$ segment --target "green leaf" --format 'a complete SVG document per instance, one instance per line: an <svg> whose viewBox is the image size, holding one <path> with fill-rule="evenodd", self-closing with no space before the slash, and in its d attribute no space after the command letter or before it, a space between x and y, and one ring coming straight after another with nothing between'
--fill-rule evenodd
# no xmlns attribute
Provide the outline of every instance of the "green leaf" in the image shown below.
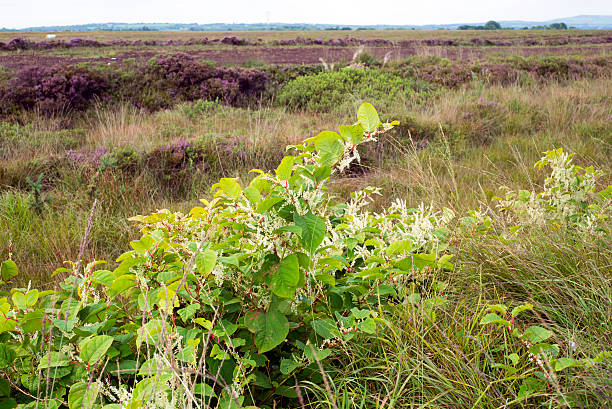
<svg viewBox="0 0 612 409"><path fill-rule="evenodd" d="M207 384L201 383L199 383L194 386L194 393L199 395L210 396L217 396L214 392L213 387Z"/></svg>
<svg viewBox="0 0 612 409"><path fill-rule="evenodd" d="M551 355L555 355L558 351L558 345L554 344L553 345L546 343L539 343L537 344L533 344L528 350L529 353L535 355L546 354Z"/></svg>
<svg viewBox="0 0 612 409"><path fill-rule="evenodd" d="M291 232L295 234L299 237L303 236L302 235L302 228L298 226L294 225L286 225L274 230L272 233L275 234L279 234L283 232Z"/></svg>
<svg viewBox="0 0 612 409"><path fill-rule="evenodd" d="M336 323L330 317L325 319L313 320L311 323L312 328L314 329L316 333L325 339L342 338L342 335L338 329Z"/></svg>
<svg viewBox="0 0 612 409"><path fill-rule="evenodd" d="M276 168L276 173L279 179L284 181L289 179L291 175L293 168L295 157L293 156L285 156L281 161L280 165Z"/></svg>
<svg viewBox="0 0 612 409"><path fill-rule="evenodd" d="M12 300L15 307L19 309L26 309L27 307L27 300L25 295L21 292L17 291L12 296Z"/></svg>
<svg viewBox="0 0 612 409"><path fill-rule="evenodd" d="M70 362L69 357L59 352L51 352L44 355L41 359L37 368L39 370L50 368L61 367L69 366Z"/></svg>
<svg viewBox="0 0 612 409"><path fill-rule="evenodd" d="M363 130L368 133L374 132L381 124L379 116L372 104L368 103L364 103L359 107L357 115L358 119L358 123L362 126Z"/></svg>
<svg viewBox="0 0 612 409"><path fill-rule="evenodd" d="M527 328L526 332L520 337L526 339L533 344L537 344L542 342L551 337L553 333L551 331L539 326L535 325Z"/></svg>
<svg viewBox="0 0 612 409"><path fill-rule="evenodd" d="M196 266L200 274L204 277L208 276L213 270L216 264L217 260L217 252L211 249L204 250L206 251L198 253L195 259Z"/></svg>
<svg viewBox="0 0 612 409"><path fill-rule="evenodd" d="M340 126L339 129L340 134L346 141L351 141L353 145L359 145L363 140L363 133L364 131L361 125L358 124L350 126Z"/></svg>
<svg viewBox="0 0 612 409"><path fill-rule="evenodd" d="M175 355L176 359L182 362L189 364L193 364L195 361L195 350L193 346L187 346L180 351Z"/></svg>
<svg viewBox="0 0 612 409"><path fill-rule="evenodd" d="M487 307L492 310L504 315L505 316L507 312L507 308L505 305L501 304L491 304L487 305Z"/></svg>
<svg viewBox="0 0 612 409"><path fill-rule="evenodd" d="M253 186L247 186L243 191L244 194L254 207L255 206L261 201L261 195L259 190Z"/></svg>
<svg viewBox="0 0 612 409"><path fill-rule="evenodd" d="M193 303L177 311L179 315L182 319L184 323L187 323L195 314L200 308L201 307L199 303Z"/></svg>
<svg viewBox="0 0 612 409"><path fill-rule="evenodd" d="M333 287L336 283L336 281L334 277L328 274L315 274L315 278L325 284Z"/></svg>
<svg viewBox="0 0 612 409"><path fill-rule="evenodd" d="M290 359L287 359L283 358L282 360L281 358L280 368L281 372L285 375L289 375L290 374L297 368L298 368L303 365L294 361Z"/></svg>
<svg viewBox="0 0 612 409"><path fill-rule="evenodd" d="M512 366L504 364L498 363L494 364L493 363L493 367L503 369L507 371L509 375L511 375L517 372L519 370Z"/></svg>
<svg viewBox="0 0 612 409"><path fill-rule="evenodd" d="M374 334L376 331L376 324L373 318L368 318L358 324L358 328L364 332L368 334Z"/></svg>
<svg viewBox="0 0 612 409"><path fill-rule="evenodd" d="M6 368L11 365L12 365L15 359L15 353L10 347L5 344L0 344L0 368Z"/></svg>
<svg viewBox="0 0 612 409"><path fill-rule="evenodd" d="M283 298L291 298L293 297L299 281L299 266L297 254L291 254L291 255L283 259L280 263L276 272L271 276L270 287L271 291L277 296Z"/></svg>
<svg viewBox="0 0 612 409"><path fill-rule="evenodd" d="M412 248L412 240L401 240L390 243L385 251L387 256L392 257L401 254L409 253Z"/></svg>
<svg viewBox="0 0 612 409"><path fill-rule="evenodd" d="M108 291L108 295L113 298L136 285L135 276L134 274L124 274L115 279L111 287Z"/></svg>
<svg viewBox="0 0 612 409"><path fill-rule="evenodd" d="M289 323L287 319L284 315L277 311L272 310L266 313L262 312L252 311L248 312L245 317L245 324L249 330L255 334L255 344L260 354L271 350L283 342L286 338L289 332Z"/></svg>
<svg viewBox="0 0 612 409"><path fill-rule="evenodd" d="M332 349L320 349L316 348L311 344L309 343L305 345L299 341L296 341L296 345L303 350L305 355L310 362L322 361L328 357L332 353Z"/></svg>
<svg viewBox="0 0 612 409"><path fill-rule="evenodd" d="M344 145L342 144L340 135L335 132L329 131L323 131L314 138L314 144L316 149L320 156L319 164L332 166L339 160L344 150Z"/></svg>
<svg viewBox="0 0 612 409"><path fill-rule="evenodd" d="M64 332L71 332L74 327L78 321L78 318L72 318L67 320L59 319L52 319L54 326Z"/></svg>
<svg viewBox="0 0 612 409"><path fill-rule="evenodd" d="M140 253L145 253L152 247L154 243L153 239L149 236L144 236L139 240L131 241L130 244L132 248L136 251Z"/></svg>
<svg viewBox="0 0 612 409"><path fill-rule="evenodd" d="M105 286L107 287L111 287L115 278L112 272L108 270L96 270L91 276L91 281L96 284L100 284Z"/></svg>
<svg viewBox="0 0 612 409"><path fill-rule="evenodd" d="M13 319L7 318L0 314L0 333L1 333L14 330L16 326L17 322L17 321Z"/></svg>
<svg viewBox="0 0 612 409"><path fill-rule="evenodd" d="M43 310L35 310L24 315L21 324L23 329L25 333L31 333L39 331L42 329Z"/></svg>
<svg viewBox="0 0 612 409"><path fill-rule="evenodd" d="M508 320L503 319L498 315L494 313L487 313L481 320L479 324L484 325L492 323L499 324L506 326L510 325L509 324Z"/></svg>
<svg viewBox="0 0 612 409"><path fill-rule="evenodd" d="M313 214L309 214L302 216L295 214L294 217L294 223L302 229L301 242L308 253L313 254L322 242L325 236L326 228L324 219L321 217Z"/></svg>
<svg viewBox="0 0 612 409"><path fill-rule="evenodd" d="M7 281L18 274L18 268L15 262L11 260L7 260L2 263L2 264L0 268L0 276L2 280L6 282Z"/></svg>
<svg viewBox="0 0 612 409"><path fill-rule="evenodd" d="M358 309L357 307L353 307L351 310L352 315L356 318L359 319L365 319L370 317L372 313L373 312L367 309Z"/></svg>
<svg viewBox="0 0 612 409"><path fill-rule="evenodd" d="M137 331L138 334L136 342L137 347L140 348L143 341L149 344L155 344L159 339L159 335L162 330L163 325L161 319L152 319L152 320L141 326Z"/></svg>
<svg viewBox="0 0 612 409"><path fill-rule="evenodd" d="M533 305L531 304L524 304L514 308L511 313L513 317L515 317L520 313L524 311L531 310L533 309Z"/></svg>
<svg viewBox="0 0 612 409"><path fill-rule="evenodd" d="M69 409L92 409L97 399L99 389L99 385L96 381L88 385L86 382L78 382L71 386L68 396L68 405Z"/></svg>
<svg viewBox="0 0 612 409"><path fill-rule="evenodd" d="M545 385L539 380L532 377L525 378L519 389L517 397L521 399L527 398L529 396L544 390Z"/></svg>
<svg viewBox="0 0 612 409"><path fill-rule="evenodd" d="M219 185L221 189L226 196L231 199L236 199L240 196L241 192L241 187L235 179L231 178L223 178L219 181Z"/></svg>
<svg viewBox="0 0 612 409"><path fill-rule="evenodd" d="M512 353L508 355L507 354L507 358L511 361L513 365L517 365L519 361L519 357L517 353Z"/></svg>
<svg viewBox="0 0 612 409"><path fill-rule="evenodd" d="M316 167L313 173L313 177L314 176L317 183L321 183L321 182L330 178L331 174L331 167L328 165L323 165Z"/></svg>
<svg viewBox="0 0 612 409"><path fill-rule="evenodd" d="M563 358L559 358L554 362L553 366L555 371L561 371L569 367L573 367L581 365L580 364L580 362L574 359L570 358L562 357Z"/></svg>
<svg viewBox="0 0 612 409"><path fill-rule="evenodd" d="M11 398L0 398L0 409L13 409L17 407L17 404L15 400Z"/></svg>
<svg viewBox="0 0 612 409"><path fill-rule="evenodd" d="M256 212L260 214L264 214L271 208L278 203L284 200L282 197L273 196L275 197L269 197L260 202L257 206L256 211Z"/></svg>
<svg viewBox="0 0 612 409"><path fill-rule="evenodd" d="M98 335L100 336L95 336L87 340L82 343L81 348L80 356L83 361L91 365L97 363L106 353L112 344L113 342L113 337L106 335Z"/></svg>
<svg viewBox="0 0 612 409"><path fill-rule="evenodd" d="M109 362L108 366L106 367L106 371L117 377L127 375L137 374L138 370L138 362L134 360L125 359L118 362Z"/></svg>

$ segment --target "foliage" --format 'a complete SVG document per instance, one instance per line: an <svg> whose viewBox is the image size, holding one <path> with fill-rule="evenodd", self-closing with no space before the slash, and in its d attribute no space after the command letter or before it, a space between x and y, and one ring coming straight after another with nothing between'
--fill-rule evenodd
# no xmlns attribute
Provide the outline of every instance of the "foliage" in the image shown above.
<svg viewBox="0 0 612 409"><path fill-rule="evenodd" d="M326 189L331 177L359 158L356 148L395 126L382 123L371 104L361 105L356 125L340 127L339 132L325 131L293 148L297 156L285 156L274 172L255 171L258 175L246 186L226 177L213 186L215 198L185 215L166 211L133 218L141 223L144 235L131 243L132 249L118 258L120 264L114 271L94 269L102 262L93 262L82 268L79 263L57 271L68 275L58 292L14 288L3 301L4 318L0 317L0 330L4 333L2 350L11 367L4 366L4 378L19 386L18 400L32 406L42 399L50 406L93 407L95 402L113 402L137 406L146 400L151 408L178 404L196 393L219 402L223 408L237 403L264 404L271 396L293 396L284 385L289 378L312 378L319 362L332 354L336 344L348 342L360 333L374 333L380 322L375 309L397 295L392 285L394 277L426 269L452 268L449 255L443 255L448 234L445 226L452 214L439 215L424 208L410 209L400 200L381 214L361 210L378 191L371 187L354 194L351 202L335 204ZM14 262L2 267L12 276Z"/></svg>
<svg viewBox="0 0 612 409"><path fill-rule="evenodd" d="M299 77L286 84L280 91L277 97L277 102L292 109L305 109L315 111L328 111L341 106L352 99L362 100L366 99L381 101L388 101L399 98L410 99L416 97L421 93L426 94L432 88L420 82L405 78L380 70L374 69L366 70L360 69L346 68L337 72L325 72L309 76Z"/></svg>
<svg viewBox="0 0 612 409"><path fill-rule="evenodd" d="M498 22L490 20L486 24L478 26L468 25L462 25L457 28L459 30L498 30L502 29L502 27Z"/></svg>
<svg viewBox="0 0 612 409"><path fill-rule="evenodd" d="M509 85L514 84L529 84L530 82L563 81L605 76L610 67L610 60L603 58L545 57L513 57L479 62L451 61L447 59L434 56L414 56L407 59L402 63L395 67L395 72L402 77L415 78L441 86L454 88L470 82L476 79L489 84Z"/></svg>
<svg viewBox="0 0 612 409"><path fill-rule="evenodd" d="M601 363L606 359L612 357L612 351L603 351L593 358L577 359L565 356L560 356L560 345L550 343L555 333L546 328L538 325L531 325L524 330L520 329L517 317L523 312L533 310L533 305L529 304L518 305L511 310L505 304L494 304L487 307L491 311L480 320L480 325L493 325L505 329L512 340L517 341L518 346L510 344L505 347L500 361L493 366L505 372L504 380L512 382L516 380L520 380L517 396L520 402L533 396L545 393L548 388L552 388L561 372L574 367L592 366Z"/></svg>
<svg viewBox="0 0 612 409"><path fill-rule="evenodd" d="M522 190L517 192L508 191L504 199L496 198L501 201L498 206L504 211L510 211L525 222L539 226L546 225L556 227L569 225L589 230L596 230L601 220L607 219L612 211L612 185L600 191L596 191L596 179L602 175L602 171L597 171L591 166L584 168L572 163L574 154L565 153L561 147L555 150L547 151L544 157L534 165L539 169L546 166L551 167L551 174L545 179L543 191L538 193L532 191Z"/></svg>
<svg viewBox="0 0 612 409"><path fill-rule="evenodd" d="M265 72L254 69L239 70L225 67L216 68L210 64L197 61L187 54L179 53L178 54L151 59L138 73L139 77L133 78L139 86L161 94L163 99L157 101L163 106L169 106L177 99L185 101L191 101L202 99L214 101L219 100L228 105L241 106L246 105L264 93L268 84L268 77ZM151 109L158 109L160 106L146 106ZM149 105L146 100L141 103Z"/></svg>
<svg viewBox="0 0 612 409"><path fill-rule="evenodd" d="M84 67L61 66L51 67L35 66L23 67L4 86L0 86L0 100L3 104L0 113L10 113L11 107L27 110L37 109L46 114L54 114L74 110L85 110L96 100L129 101L139 107L155 110L171 106L181 101L218 100L227 105L244 106L260 99L267 89L269 82L268 76L265 72L253 69L215 68L209 64L200 62L185 54L179 54L151 59L145 66L127 66L119 68L104 66Z"/></svg>
<svg viewBox="0 0 612 409"><path fill-rule="evenodd" d="M43 183L42 183L44 175L41 173L35 181L26 176L26 181L31 191L32 197L31 204L34 209L39 212L41 211L44 205L48 198L43 197Z"/></svg>
<svg viewBox="0 0 612 409"><path fill-rule="evenodd" d="M187 117L191 119L195 119L201 116L210 111L213 111L219 108L220 104L218 99L213 101L199 99L191 104L187 103L183 105L183 111Z"/></svg>
<svg viewBox="0 0 612 409"><path fill-rule="evenodd" d="M92 101L103 96L109 89L108 80L103 76L95 72L80 68L70 67L25 67L20 70L15 77L10 79L6 87L0 89L0 101L9 106L13 105L26 109L39 109L44 113L56 113L74 109L79 110L85 109Z"/></svg>
<svg viewBox="0 0 612 409"><path fill-rule="evenodd" d="M433 402L440 407L533 407L544 405L548 407L562 406L564 397L578 396L577 403L571 402L572 407L607 407L609 379L606 375L609 367L604 363L602 369L594 370L588 365L579 365L554 373L550 383L540 383L537 388L528 385L534 392L525 396L527 401L516 399L523 379L514 379L503 370L492 365L497 363L510 364L504 356L516 353L519 357L519 375L539 379L536 373L540 370L530 360L522 343L505 330L499 331L491 325L481 328L478 323L484 315L482 302L504 303L507 296L517 303L528 301L534 304L537 313L520 323L527 328L536 324L554 332L554 342L559 344L560 357L569 357L582 362L608 347L605 337L608 331L609 268L611 257L609 242L587 230L575 229L571 223L550 229L531 229L528 235L518 235L517 241L509 242L495 233L506 228L504 221L499 220L492 226L496 213L493 209L486 209L488 217L483 217L482 212L472 212L471 216L462 219L461 229L455 229L448 212L437 214L425 207L402 213L407 206L400 201L393 205L391 212L400 215L409 229L414 248L420 242L439 249L442 255L451 252L458 254L457 269L451 272L439 267L416 269L410 274L395 274L388 284L397 294L381 295L381 303L369 297L363 304L376 306L375 315L370 312L369 318L375 322L375 334L367 334L368 324L354 333L345 334L347 341L334 339L326 343L311 324L295 328L295 324L312 320L332 318L338 327L353 315L353 311L333 310L333 316L323 309L301 317L289 310L255 314L249 326L239 319L249 314L231 310L242 303L228 298L235 294L246 294L246 290L240 287L236 288L233 280L244 279L251 271L244 267L248 259L237 259L240 269L227 260L218 261L227 256L224 249L217 249L217 264L227 268L220 274L213 269L203 282L211 288L222 289L224 303L217 302L221 297L213 298L213 306L202 303L212 297L192 291L197 285L189 275L175 299L181 304L169 311L172 301L163 301L172 291L164 276L190 270L189 265L195 266L194 277L202 281L200 270L207 272L206 259L212 254L203 248L205 255L190 261L196 252L184 247L184 237L199 236L191 242L218 240L232 244L227 236L235 233L253 242L251 232L239 226L243 220L223 219L222 233L203 236L201 226L206 225L194 214L184 215L161 211L142 220L145 235L158 240L157 226L164 236L167 231L169 249L161 239L159 247L130 255L126 259L143 257L145 261L126 270L136 276L138 284L110 300L109 311L99 315L102 321L117 319L110 329L89 329L97 322L78 322L74 325L81 330L93 331L103 337L85 341L75 329L61 340L62 328L54 327L44 333L41 348L30 348L38 354L30 371L44 380L35 392L29 391L11 368L6 370L14 384L3 381L12 398L22 405L33 400L23 392L45 398L53 398L46 390L48 368L35 371L46 351L61 351L60 345L74 345L75 354L84 361L77 364L71 362L69 367L56 367L59 374L72 366L91 364L94 368L91 376L69 381L73 374L51 381L48 390L54 390L58 382L70 386L62 399L69 405L85 407L97 392L97 405L114 401L109 395L127 401L133 398L135 387L140 381L151 377L153 361L160 375L155 378L166 383L169 387L150 399L151 405L179 406L172 398L189 402L192 393L203 407L217 405L220 401L207 393L212 387L215 394L229 396L224 383L231 389L235 378L233 369L247 377L254 375L244 390L245 397L243 406L256 401L262 407L300 407L294 387L296 383L302 387L301 393L311 407L332 407L335 401L339 407L407 407L419 404L425 406ZM94 183L98 189L107 191L102 196L104 205L103 215L92 225L91 250L85 252L84 260L90 260L101 254L114 254L128 238L128 233L118 237L124 223L120 212L148 212L149 206L181 208L195 193L200 194L207 178L220 174L210 167L200 174L197 164L212 162L197 141L181 138L195 137L178 126L168 126L166 121L173 120L201 132L204 120L186 121L180 110L151 115L154 121L161 120L164 128L163 139L152 146L149 140L118 151L109 142L109 151L98 157L97 146L106 146L107 140L86 150L77 145L71 155L61 159L68 167L53 166L44 171L54 185L53 202L38 216L30 207L28 195L19 192L17 185L0 196L0 250L16 260L22 254L19 267L25 271L15 277L24 287L18 291L27 295L32 288L27 282L34 277L29 272L45 271L35 262L49 256L77 258L80 233L83 227L78 222L87 218L81 213L68 214L91 202L78 195L79 187ZM517 145L521 155L532 157L534 149L530 149L521 131L516 139L502 138L502 130L489 140L486 147L475 144L466 149L454 141L448 157L448 168L439 166L440 157L444 155L434 137L441 130L436 122L441 121L447 135L454 139L456 133L446 132L447 120L454 115L460 115L465 107L476 113L473 122L493 119L492 113L501 112L496 127L501 130L507 125L506 104L525 89L509 88L489 91L467 89L457 92L447 92L442 102L450 107L451 116L440 115L439 108L432 111L428 107L417 117L416 124L429 140L429 147L414 153L429 159L429 163L413 164L383 155L377 169L367 176L368 183L381 183L394 194L410 202L430 199L445 204L444 195L435 196L436 188L458 194L462 202L458 207L468 206L475 200L468 186L478 185L489 198L498 182L492 169L485 170L482 162L470 162L470 158L484 158L495 165L495 172L516 182L520 172L512 172L515 163L507 144ZM599 105L591 101L607 101L606 94L595 86L589 87L588 94L580 83L573 88L552 87L555 98L565 95L568 99L554 104L538 97L545 95L531 92L516 105L507 105L512 110L551 112L545 118L549 127L557 126L537 134L538 146L544 143L554 145L560 142L552 137L557 129L564 145L571 145L572 137L577 138L580 154L592 156L605 165L607 147L598 143L590 153L586 138L599 138L608 129L607 112L602 113ZM270 121L261 128L267 133L271 128L277 134L296 135L310 131L317 121L303 113L297 117L277 116L276 110L271 121L262 116L262 112L225 108L220 112L211 111L206 119L228 126L217 130L221 159L213 149L215 160L223 161L226 168L235 169L242 192L252 192L244 181L246 177L241 171L241 166L253 166L246 162L227 163L230 156L225 155L235 140L239 151L243 150L242 142L254 135L244 130L245 124L251 127L255 123L243 118L252 115L260 122ZM276 313L284 314L289 324L286 340L270 350L253 356L255 363L263 356L269 360L249 372L235 363L244 361L246 352L257 351L258 345L266 345L265 328L271 328L283 335L286 327L266 318L277 318L281 324L285 322ZM115 267L99 265L86 268L87 274L76 266L61 275L88 276L96 283L96 289L87 302L82 302L78 292L67 291L80 303L90 305L98 295L98 303L106 307L111 287L97 283L105 273L96 273L105 269L115 272ZM300 221L283 219L282 223L295 231L280 231L283 246L280 252L306 251L307 245L302 244L297 233ZM168 204L175 196L166 195L162 187L182 185L177 179L182 170L190 170L191 177L200 181L188 194L179 196L179 203ZM139 332L138 325L160 318L164 323L165 314L169 314L166 321L170 323L155 342L147 344L147 329ZM195 372L193 364L184 362L185 357L191 358L191 347L197 340L184 332L183 328L190 331L200 329L196 354L208 371ZM124 342L132 355L126 354L110 359L105 369L102 361L96 361L97 344L102 351L109 340L104 335L115 338L106 352L107 357L115 354L114 349L125 351ZM20 334L12 331L2 334L0 342L22 354ZM271 293L270 297L280 297L272 292L282 293L284 280L266 282L260 286ZM303 333L307 333L312 346L317 349L310 358L297 342ZM45 316L45 320L64 318L61 307L65 300L59 300ZM263 169L276 169L279 152L274 154L256 164ZM93 180L87 178L87 167L73 166L75 157L99 170ZM339 183L325 185L341 191L354 189L353 180L341 179ZM14 132L7 127L6 134L28 141L33 133L24 128ZM154 294L144 300L154 307L142 313L135 294ZM242 252L254 257L241 238L232 238L243 247L228 246L228 252ZM222 207L227 215L233 211L230 201L221 194L214 208ZM158 185L149 174L157 166L169 181ZM191 319L202 318L218 324L207 329L189 318L192 309L196 311ZM458 189L450 184L447 172L455 165ZM336 286L343 285L344 269L333 272ZM226 328L231 331L228 323L241 326L227 337L219 332ZM173 266L171 256L176 249L181 266ZM283 144L266 140L263 151L270 145L272 150ZM388 200L378 197L374 209L381 209ZM588 134L573 135L574 123L577 129L590 129ZM121 362L138 361L140 375L133 375L132 362ZM423 172L427 172L428 165L435 176L429 180L423 178ZM135 137L141 139L151 128L142 127ZM43 169L34 168L27 173L34 179ZM282 123L295 123L293 128L267 126ZM139 333L144 333L140 350L135 347ZM461 105L453 106L453 97L461 95ZM336 301L332 291L328 291L329 305ZM12 165L8 161L1 164L0 173ZM332 199L328 209L336 207L340 199ZM126 342L117 336L136 334ZM27 337L36 340L40 333L27 333ZM597 224L606 229L608 221L602 219ZM220 311L216 320L210 319L215 309ZM447 239L449 225L453 226L451 240ZM215 278L222 275L223 283L218 287ZM512 218L526 227L530 222ZM25 310L16 314L20 318L31 311ZM137 393L149 388L143 382ZM422 230L429 232L440 230L435 234L422 235ZM326 389L324 379L330 382L331 392ZM317 357L328 376L316 364ZM402 147L393 153L407 154ZM548 386L544 392L538 392L542 384ZM465 242L473 238L471 250ZM11 263L3 271L14 271ZM523 126L528 129L531 121L525 120ZM58 171L66 174L54 180ZM317 253L326 253L321 244ZM8 317L12 316L16 308L11 307ZM280 298L292 306L290 298ZM279 257L278 270L285 257ZM155 325L151 324L149 334L155 331ZM87 311L77 314L79 321ZM372 191L368 196L373 199L377 196ZM369 244L365 250L377 250ZM8 302L12 304L12 294L8 294ZM240 135L233 139L226 136L235 134ZM56 289L62 282L57 277ZM389 143L388 135L384 135L385 143ZM339 176L339 166L333 177ZM448 240L451 247L444 250ZM145 247L148 238L142 237ZM481 100L478 92L485 92ZM124 130L118 129L118 134L123 135ZM330 354L322 359L319 354ZM23 175L15 180L24 181ZM119 282L114 291L121 289ZM254 222L245 215L244 220ZM155 359L145 366L149 358ZM284 266L292 265L290 259ZM220 360L225 355L232 358ZM259 338L255 333L260 327ZM299 265L299 271L307 271ZM400 143L408 144L407 138ZM65 147L58 152L63 155ZM304 287L297 289L299 295ZM47 136L54 139L55 133ZM315 304L326 304L320 300ZM487 175L481 178L473 175ZM368 235L376 233L367 230ZM243 304L250 305L250 299ZM350 287L347 291L357 291ZM173 138L170 144L167 137ZM215 220L222 219L218 214Z"/></svg>

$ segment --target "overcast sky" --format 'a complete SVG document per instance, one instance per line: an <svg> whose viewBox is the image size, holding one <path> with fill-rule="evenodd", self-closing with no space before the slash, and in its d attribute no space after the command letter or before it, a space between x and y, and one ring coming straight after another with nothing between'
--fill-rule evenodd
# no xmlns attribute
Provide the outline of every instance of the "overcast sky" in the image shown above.
<svg viewBox="0 0 612 409"><path fill-rule="evenodd" d="M489 20L518 20L541 21L583 14L612 15L612 0L417 0L264 0L95 0L0 0L0 27L21 28L32 26L82 24L86 23L119 22L236 23L274 22L350 24L431 24L483 22Z"/></svg>

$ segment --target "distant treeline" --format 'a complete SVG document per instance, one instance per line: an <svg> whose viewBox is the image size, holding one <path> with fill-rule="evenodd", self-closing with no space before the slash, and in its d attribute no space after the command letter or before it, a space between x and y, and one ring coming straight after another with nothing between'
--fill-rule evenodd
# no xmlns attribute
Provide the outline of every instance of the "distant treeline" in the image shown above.
<svg viewBox="0 0 612 409"><path fill-rule="evenodd" d="M492 30L511 29L515 28L509 27L503 28L501 24L495 21L490 21L483 25L462 25L457 28L459 30ZM568 26L563 22L558 23L553 23L549 25L540 25L529 27L527 26L519 28L525 30L531 29L538 30L567 30Z"/></svg>
<svg viewBox="0 0 612 409"><path fill-rule="evenodd" d="M487 30L510 29L565 29L569 28L586 29L612 29L612 16L594 16L589 20L570 18L565 22L541 22L507 21L498 22L493 20L481 25L437 24L423 25L354 25L271 23L235 24L218 23L210 24L186 23L121 23L117 22L59 26L47 26L23 28L17 31L40 31L44 32L63 31L75 31L79 32L94 31L310 31L333 30L346 31L355 30L434 30L438 29L449 30ZM17 29L0 28L0 31L14 31Z"/></svg>

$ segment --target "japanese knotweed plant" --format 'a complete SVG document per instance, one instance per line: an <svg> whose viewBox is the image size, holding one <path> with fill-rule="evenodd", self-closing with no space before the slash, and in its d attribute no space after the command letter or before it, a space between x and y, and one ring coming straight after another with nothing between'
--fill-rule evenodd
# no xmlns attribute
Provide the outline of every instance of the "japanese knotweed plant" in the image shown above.
<svg viewBox="0 0 612 409"><path fill-rule="evenodd" d="M571 342L569 346L569 356L561 356L561 349L559 344L549 342L554 334L551 330L538 325L532 325L522 330L518 317L523 312L533 310L533 305L529 304L519 305L510 310L508 306L501 304L487 305L491 311L483 317L480 323L484 325L494 325L504 330L510 336L504 347L495 349L502 352L498 363L494 363L494 367L504 371L504 377L501 379L517 386L517 397L519 401L542 394L553 389L559 389L558 377L571 368L593 366L602 362L612 356L612 351L603 351L592 358L575 356Z"/></svg>
<svg viewBox="0 0 612 409"><path fill-rule="evenodd" d="M526 190L512 191L507 191L504 199L497 198L500 202L498 206L502 211L508 211L517 216L521 221L540 226L546 225L557 228L563 226L577 227L581 229L593 231L598 229L601 220L608 219L612 211L612 185L600 191L596 190L596 181L603 173L591 166L583 168L572 163L573 155L565 152L560 148L555 150L544 152L545 156L534 165L539 169L549 165L551 171L550 175L545 179L543 191L538 193Z"/></svg>
<svg viewBox="0 0 612 409"><path fill-rule="evenodd" d="M150 215L133 217L141 225L143 237L131 243L132 249L118 257L119 266L112 270L97 269L100 262L60 270L68 275L58 291L39 292L31 289L13 289L0 303L0 372L11 395L26 408L43 403L49 407L90 408L124 408L273 406L275 401L298 397L294 385L302 380L321 381L320 361L333 358L335 348L363 334L374 334L384 322L378 311L401 296L393 284L402 276L413 278L427 270L452 268L450 254L445 254L449 232L445 226L454 216L448 208L438 213L423 206L412 210L400 199L383 212L372 213L365 206L380 191L372 186L354 193L346 204L331 196L327 189L331 179L359 158L357 146L373 141L398 123L382 123L372 104L361 105L355 125L341 126L337 132L325 131L293 147L274 171L253 170L254 177L247 183L225 177L213 186L214 198L184 214L161 210ZM18 269L10 259L3 266L2 276L10 278Z"/></svg>

